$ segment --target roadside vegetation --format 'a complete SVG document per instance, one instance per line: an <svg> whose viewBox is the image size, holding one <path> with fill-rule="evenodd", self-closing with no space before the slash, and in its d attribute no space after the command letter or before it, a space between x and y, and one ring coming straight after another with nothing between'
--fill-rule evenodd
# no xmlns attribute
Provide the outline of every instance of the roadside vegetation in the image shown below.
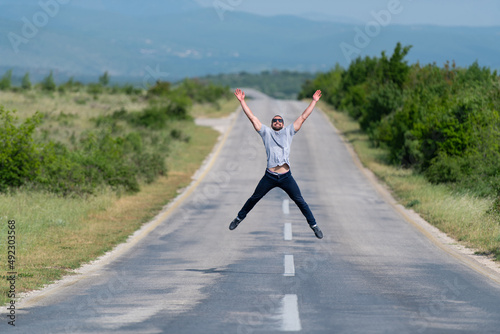
<svg viewBox="0 0 500 334"><path fill-rule="evenodd" d="M238 107L227 87L187 79L179 83L159 82L145 90L128 85L110 87L107 73L99 78L99 83L84 85L72 80L57 86L51 74L38 84L32 85L27 74L21 86L13 87L10 83L11 73L7 72L0 81L0 214L0 244L4 250L0 254L0 305L9 301L6 272L17 271L16 294L38 288L55 280L110 250L157 214L181 189L189 184L192 176L212 149L219 135L215 130L195 125L193 113L198 117L204 116L219 117L226 116ZM16 251L13 270L9 270L6 244L9 220L15 220Z"/></svg>
<svg viewBox="0 0 500 334"><path fill-rule="evenodd" d="M339 66L305 83L299 98L310 97L319 86L323 92L323 106L341 132L353 145L363 163L381 179L388 184L402 203L418 212L428 221L452 237L480 253L500 259L500 78L496 72L474 63L467 68L460 68L447 62L442 68L435 65L408 64L404 59L412 46L403 47L399 42L390 57L383 52L380 57L357 58L346 70Z"/></svg>

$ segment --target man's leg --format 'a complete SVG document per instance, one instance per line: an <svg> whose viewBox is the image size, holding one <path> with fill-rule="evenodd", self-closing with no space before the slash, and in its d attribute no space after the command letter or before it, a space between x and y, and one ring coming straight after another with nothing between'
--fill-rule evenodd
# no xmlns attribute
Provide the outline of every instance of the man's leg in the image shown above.
<svg viewBox="0 0 500 334"><path fill-rule="evenodd" d="M277 186L276 181L270 177L266 175L264 175L258 184L254 192L250 198L246 202L238 214L238 218L244 219L262 197L263 197L272 189Z"/></svg>
<svg viewBox="0 0 500 334"><path fill-rule="evenodd" d="M239 212L237 216L231 223L229 227L230 230L234 230L253 208L261 198L265 196L271 189L277 186L277 182L270 177L265 174L262 178L258 184L253 194L246 202L242 208Z"/></svg>
<svg viewBox="0 0 500 334"><path fill-rule="evenodd" d="M302 213L305 217L309 225L314 232L317 238L323 238L323 234L317 225L313 214L308 205L302 196L299 188L290 171L290 175L282 179L279 185L297 205Z"/></svg>
<svg viewBox="0 0 500 334"><path fill-rule="evenodd" d="M309 225L315 225L316 223L315 219L308 205L302 196L299 188L296 182L291 174L288 177L284 178L280 184L280 186L296 204L299 208L302 213L305 217Z"/></svg>

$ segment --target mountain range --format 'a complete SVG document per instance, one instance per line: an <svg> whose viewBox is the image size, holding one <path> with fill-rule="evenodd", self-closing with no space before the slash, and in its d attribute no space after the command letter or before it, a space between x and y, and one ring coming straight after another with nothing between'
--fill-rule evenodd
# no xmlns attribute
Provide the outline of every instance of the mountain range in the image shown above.
<svg viewBox="0 0 500 334"><path fill-rule="evenodd" d="M366 23L336 22L292 16L261 16L240 12L225 0L216 0L213 7L201 7L193 0L184 1L160 0L139 1L107 0L42 0L38 2L0 0L0 75L11 68L18 78L28 71L34 81L54 70L55 79L61 81L71 77L84 81L95 80L106 71L116 80L147 84L159 80L175 81L183 78L223 73L256 72L275 69L308 72L327 71L338 63L346 68L350 61L358 56L378 56L383 51L390 55L397 42L413 46L406 59L411 63L418 62L422 64L435 63L442 66L446 61L453 61L459 66L467 66L476 61L481 65L500 70L500 27L458 27L393 25L376 18Z"/></svg>

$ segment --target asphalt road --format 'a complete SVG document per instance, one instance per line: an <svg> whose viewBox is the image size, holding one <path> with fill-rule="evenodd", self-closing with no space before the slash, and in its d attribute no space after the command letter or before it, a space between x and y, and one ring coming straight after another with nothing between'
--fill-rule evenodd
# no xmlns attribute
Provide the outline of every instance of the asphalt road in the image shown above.
<svg viewBox="0 0 500 334"><path fill-rule="evenodd" d="M487 277L432 242L383 198L356 165L344 144L324 115L315 110L294 138L291 153L292 172L325 235L321 241L316 238L298 209L282 190L274 189L260 202L235 231L229 231L228 226L263 175L266 164L262 140L241 111L236 118L213 162L190 193L162 216L161 223L155 224L130 246L124 248L110 260L67 283L47 291L18 305L15 328L7 324L8 319L2 314L0 332L37 333L271 333L293 332L314 333L500 333L500 285L497 277ZM255 94L248 104L263 123L268 124L274 114L281 114L289 125L306 107L306 103L295 101L277 101Z"/></svg>

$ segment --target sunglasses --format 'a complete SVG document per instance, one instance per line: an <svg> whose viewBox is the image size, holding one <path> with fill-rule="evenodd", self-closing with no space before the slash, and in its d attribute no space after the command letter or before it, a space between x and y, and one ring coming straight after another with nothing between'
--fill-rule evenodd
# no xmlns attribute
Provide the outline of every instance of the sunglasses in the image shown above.
<svg viewBox="0 0 500 334"><path fill-rule="evenodd" d="M272 123L279 122L279 123L283 123L284 122L283 119L273 118L272 121Z"/></svg>

